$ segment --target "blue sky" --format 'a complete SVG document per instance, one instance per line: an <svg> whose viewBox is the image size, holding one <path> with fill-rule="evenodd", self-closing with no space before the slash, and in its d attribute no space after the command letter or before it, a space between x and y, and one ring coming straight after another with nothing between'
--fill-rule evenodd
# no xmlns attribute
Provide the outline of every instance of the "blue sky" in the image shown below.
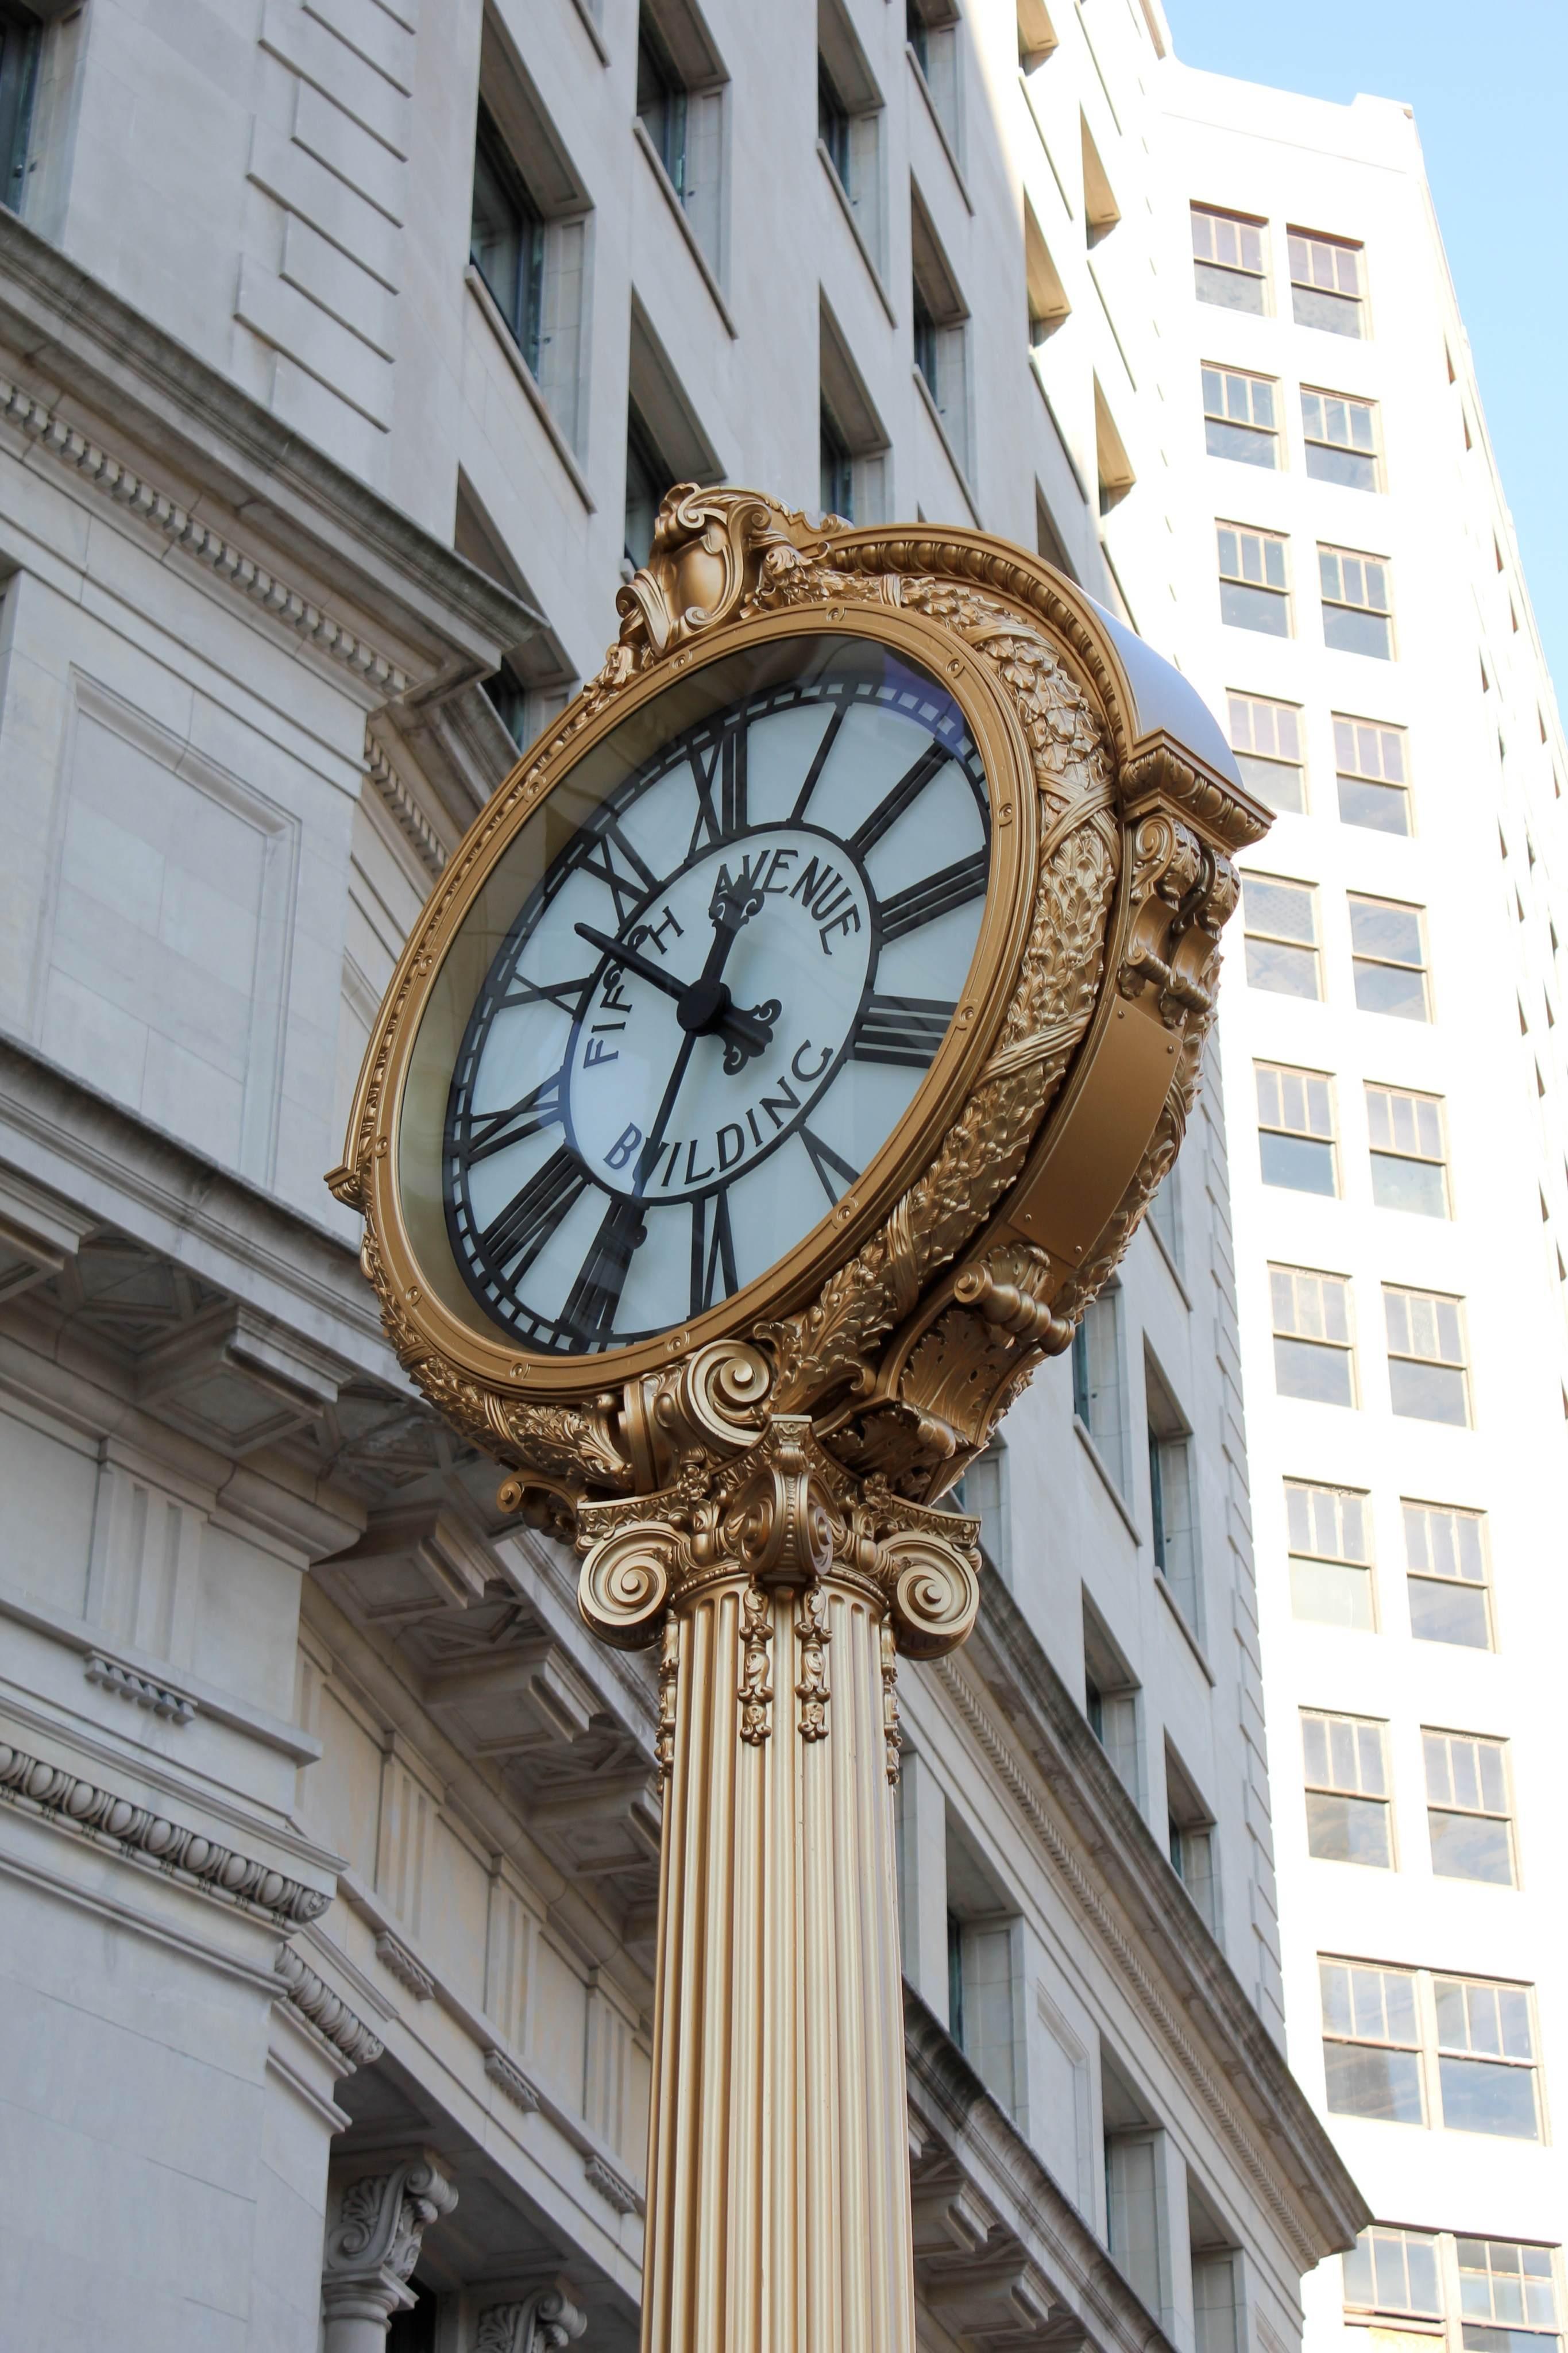
<svg viewBox="0 0 1568 2353"><path fill-rule="evenodd" d="M1561 417L1568 357L1568 0L1490 0L1480 10L1455 0L1314 0L1308 7L1280 0L1164 0L1177 54L1193 66L1344 102L1361 91L1413 104L1462 314L1469 334L1483 406L1519 539L1527 582L1565 719L1568 715L1568 472Z"/></svg>

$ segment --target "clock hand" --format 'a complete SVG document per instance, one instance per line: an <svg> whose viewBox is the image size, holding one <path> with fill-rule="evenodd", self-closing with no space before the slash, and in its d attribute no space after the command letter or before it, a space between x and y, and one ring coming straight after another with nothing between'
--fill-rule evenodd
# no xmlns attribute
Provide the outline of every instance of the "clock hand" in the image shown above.
<svg viewBox="0 0 1568 2353"><path fill-rule="evenodd" d="M723 981L705 968L696 984L686 984L633 949L584 923L574 926L578 934L615 962L676 1000L681 1027L693 1036L723 1029L752 1055L763 1052L773 1039L770 1022L734 1007ZM734 935L726 929L718 930L708 965L721 964Z"/></svg>

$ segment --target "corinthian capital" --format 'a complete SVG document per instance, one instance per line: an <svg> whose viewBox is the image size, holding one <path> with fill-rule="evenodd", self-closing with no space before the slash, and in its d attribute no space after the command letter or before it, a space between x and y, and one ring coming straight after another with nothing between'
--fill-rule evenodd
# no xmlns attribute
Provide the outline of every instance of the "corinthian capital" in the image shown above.
<svg viewBox="0 0 1568 2353"><path fill-rule="evenodd" d="M574 2302L566 2282L559 2281L536 2288L521 2299L494 2306L479 2314L474 2353L553 2353L584 2336L587 2317Z"/></svg>
<svg viewBox="0 0 1568 2353"><path fill-rule="evenodd" d="M393 2313L413 2305L414 2297L406 2284L417 2262L425 2232L457 2205L458 2194L429 2151L416 2151L387 2169L345 2181L325 2242L322 2284L327 2353L356 2353L365 2327L384 2329Z"/></svg>

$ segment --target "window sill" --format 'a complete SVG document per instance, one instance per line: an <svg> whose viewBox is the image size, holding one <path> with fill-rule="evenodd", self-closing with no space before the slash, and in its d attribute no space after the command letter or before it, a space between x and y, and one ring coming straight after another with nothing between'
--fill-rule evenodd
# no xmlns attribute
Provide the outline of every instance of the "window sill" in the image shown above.
<svg viewBox="0 0 1568 2353"><path fill-rule="evenodd" d="M717 278L692 229L680 199L641 120L634 117L632 127L634 140L646 159L731 339L738 341L738 331Z"/></svg>
<svg viewBox="0 0 1568 2353"><path fill-rule="evenodd" d="M1087 1427L1075 1411L1073 1421L1075 1432L1104 1485L1135 1546L1142 1548L1142 1540L1126 1501Z"/></svg>
<svg viewBox="0 0 1568 2353"><path fill-rule="evenodd" d="M862 259L870 276L889 323L897 328L898 319L877 263L870 251L855 215L853 206L825 142L818 137L817 153Z"/></svg>
<svg viewBox="0 0 1568 2353"><path fill-rule="evenodd" d="M1217 1687L1217 1679L1194 1631L1187 1622L1164 1574L1157 1568L1154 1573L1154 1583L1191 1651L1195 1661L1211 1687Z"/></svg>
<svg viewBox="0 0 1568 2353"><path fill-rule="evenodd" d="M574 0L574 5L602 65L607 67L610 62L610 54L587 0Z"/></svg>
<svg viewBox="0 0 1568 2353"><path fill-rule="evenodd" d="M906 43L906 58L922 95L931 121L947 159L962 198L972 217L975 212L952 138L939 113L931 90L912 45Z"/></svg>
<svg viewBox="0 0 1568 2353"><path fill-rule="evenodd" d="M1170 1249L1158 1229L1146 1215L1142 1222L1168 1271L1188 1314L1193 1311L1193 1300Z"/></svg>
<svg viewBox="0 0 1568 2353"><path fill-rule="evenodd" d="M929 385L918 366L912 366L911 374L948 459L976 528L983 528L981 516L965 470L955 451Z"/></svg>
<svg viewBox="0 0 1568 2353"><path fill-rule="evenodd" d="M1069 218L1076 217L1072 204L1056 165L1045 128L1036 103L1028 75L1020 69L1018 80L1030 117L1043 150L1061 202Z"/></svg>
<svg viewBox="0 0 1568 2353"><path fill-rule="evenodd" d="M525 393L587 513L596 512L596 506L574 453L546 403L540 385L519 348L477 266L470 262L466 267L464 281L500 345L504 355Z"/></svg>

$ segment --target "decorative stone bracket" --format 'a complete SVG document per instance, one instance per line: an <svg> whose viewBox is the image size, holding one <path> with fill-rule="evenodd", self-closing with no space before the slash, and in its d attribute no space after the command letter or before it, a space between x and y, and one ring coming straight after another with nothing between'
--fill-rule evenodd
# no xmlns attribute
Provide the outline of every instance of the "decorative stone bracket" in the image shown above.
<svg viewBox="0 0 1568 2353"><path fill-rule="evenodd" d="M422 2151L401 2161L392 2170L349 2179L341 2189L336 2220L326 2234L322 2282L325 2353L381 2353L390 2316L416 2301L407 2283L418 2259L425 2232L458 2204L457 2193L433 2154Z"/></svg>

